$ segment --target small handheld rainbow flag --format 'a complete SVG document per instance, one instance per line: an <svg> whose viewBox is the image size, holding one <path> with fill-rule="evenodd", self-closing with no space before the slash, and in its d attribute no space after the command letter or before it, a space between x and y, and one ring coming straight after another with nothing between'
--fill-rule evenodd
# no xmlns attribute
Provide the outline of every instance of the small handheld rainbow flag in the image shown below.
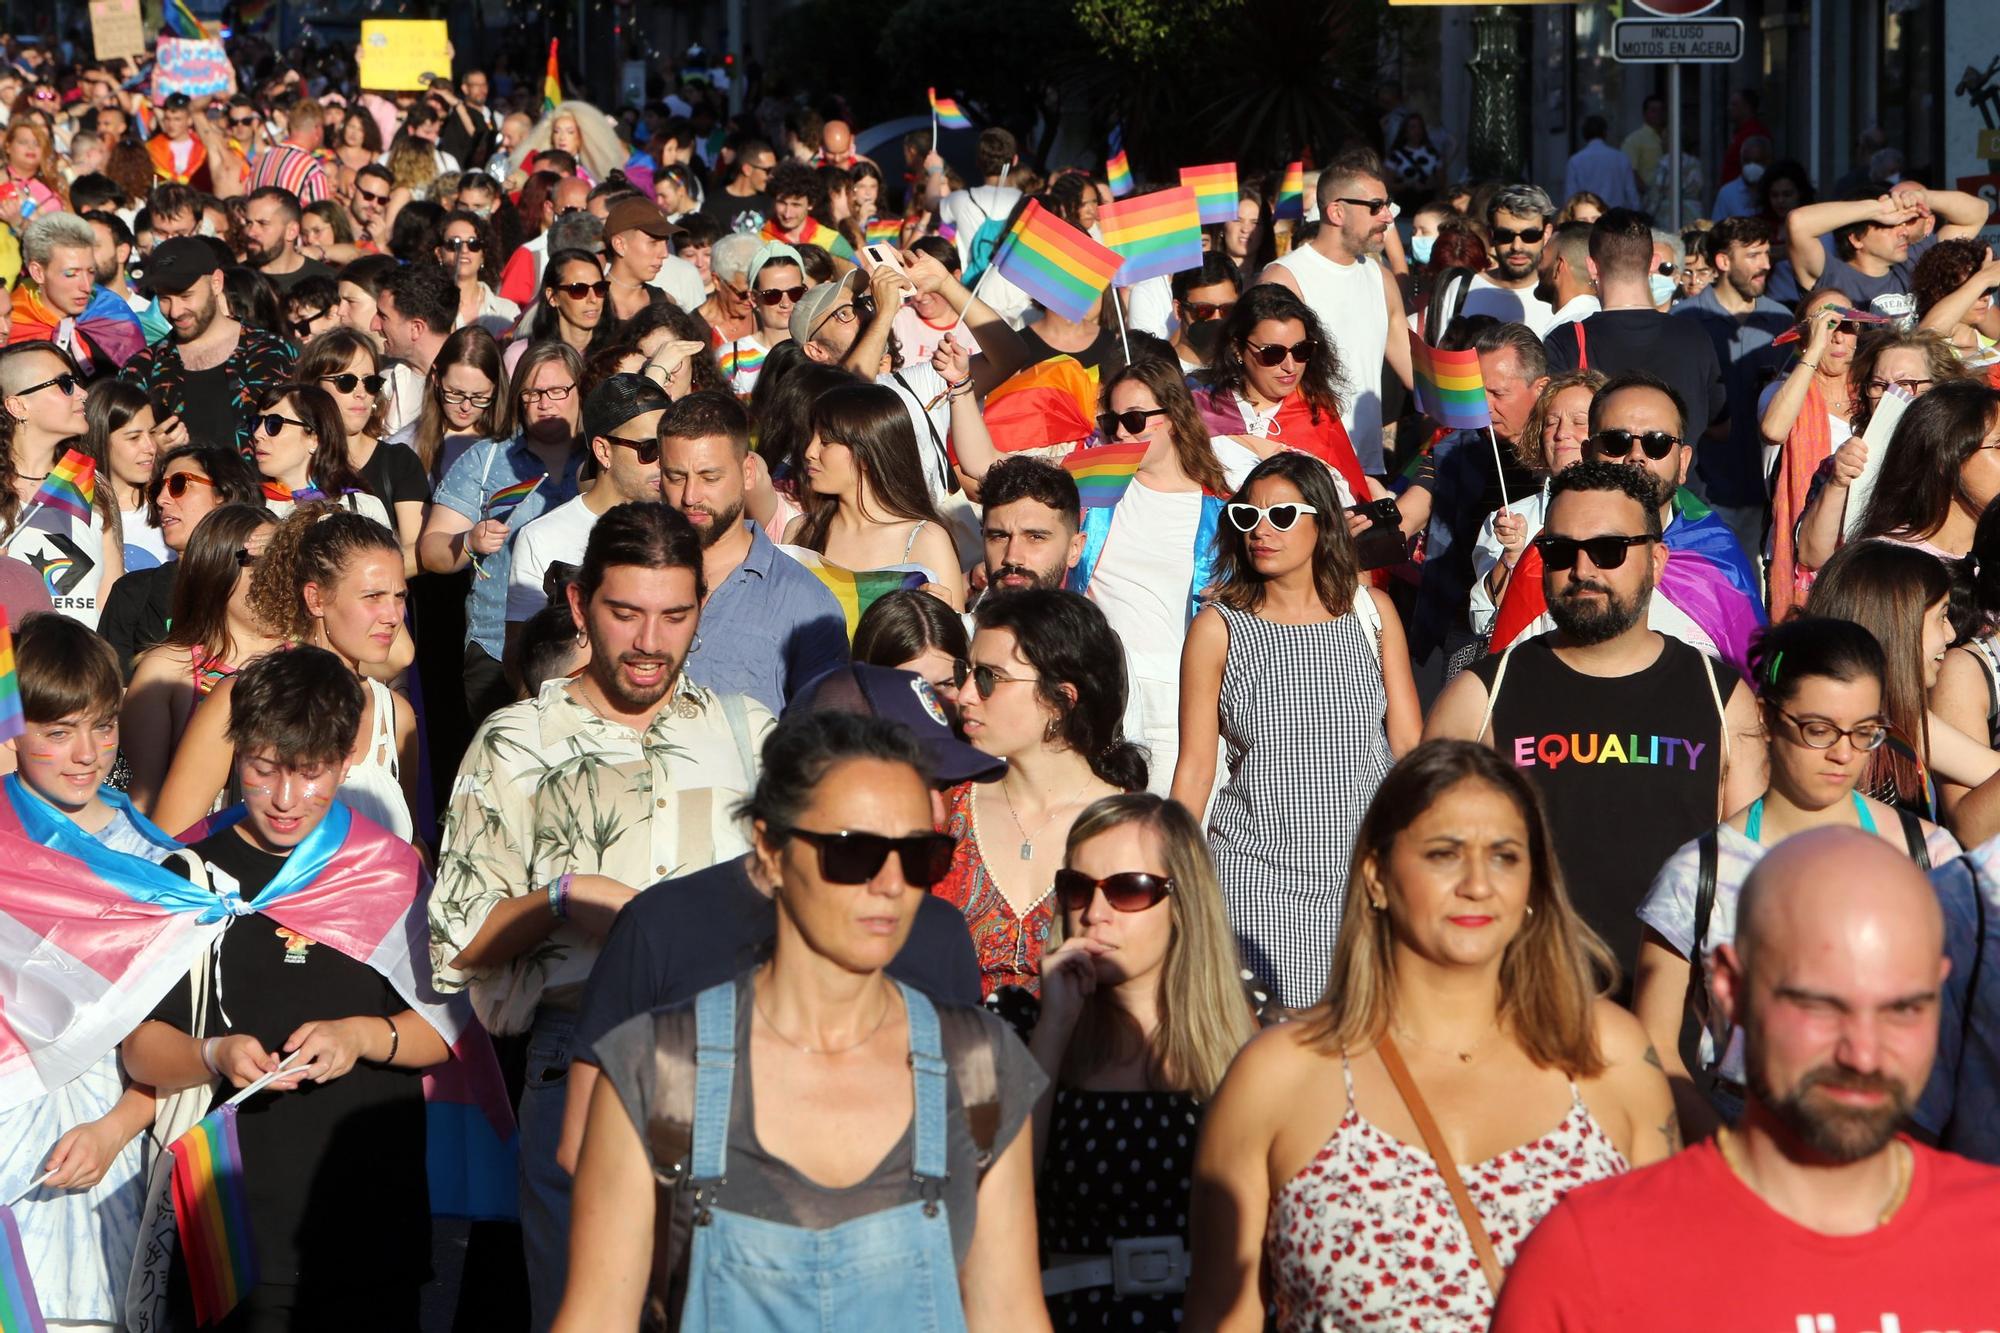
<svg viewBox="0 0 2000 1333"><path fill-rule="evenodd" d="M1104 243L1126 260L1117 277L1121 286L1131 287L1146 279L1200 267L1203 261L1198 207L1193 189L1185 185L1111 203L1099 209L1099 224Z"/></svg>
<svg viewBox="0 0 2000 1333"><path fill-rule="evenodd" d="M1450 430L1484 429L1491 424L1477 353L1473 350L1449 351L1431 347L1420 338L1411 339L1413 386L1419 411Z"/></svg>
<svg viewBox="0 0 2000 1333"><path fill-rule="evenodd" d="M1303 220L1304 216L1302 161L1293 161L1286 167L1273 208L1273 220Z"/></svg>
<svg viewBox="0 0 2000 1333"><path fill-rule="evenodd" d="M237 1107L230 1103L211 1113L167 1148L173 1159L171 1189L176 1225L186 1265L198 1323L207 1327L225 1317L258 1282L258 1264L249 1225L242 1156L237 1130Z"/></svg>
<svg viewBox="0 0 2000 1333"><path fill-rule="evenodd" d="M1236 164L1232 163L1180 168L1181 184L1194 188L1202 226L1234 220L1237 214L1238 188Z"/></svg>
<svg viewBox="0 0 2000 1333"><path fill-rule="evenodd" d="M486 516L490 518L499 518L507 515L539 487L544 477L538 476L499 489L488 499L484 508Z"/></svg>
<svg viewBox="0 0 2000 1333"><path fill-rule="evenodd" d="M72 448L50 472L32 498L29 513L42 509L55 509L68 514L80 522L88 522L94 500L95 463L89 456Z"/></svg>
<svg viewBox="0 0 2000 1333"><path fill-rule="evenodd" d="M1119 255L1042 207L1038 201L1031 201L994 258L993 267L1046 308L1075 321L1084 318L1124 262Z"/></svg>
<svg viewBox="0 0 2000 1333"><path fill-rule="evenodd" d="M1107 444L1073 451L1062 460L1062 466L1076 481L1082 506L1086 508L1109 508L1116 505L1130 484L1149 446L1145 441Z"/></svg>
<svg viewBox="0 0 2000 1333"><path fill-rule="evenodd" d="M1133 190L1133 181L1128 162L1122 143L1122 126L1113 126L1109 140L1109 153L1106 163L1107 178L1113 198L1122 198Z"/></svg>
<svg viewBox="0 0 2000 1333"><path fill-rule="evenodd" d="M972 123L953 98L940 98L933 87L928 90L930 105L936 124L944 128L961 129L971 129Z"/></svg>
<svg viewBox="0 0 2000 1333"><path fill-rule="evenodd" d="M893 245L900 242L903 220L899 218L886 217L874 219L868 222L864 230L864 243L868 245L885 244Z"/></svg>
<svg viewBox="0 0 2000 1333"><path fill-rule="evenodd" d="M551 38L544 82L542 111L544 115L552 111L563 99L558 57L558 39Z"/></svg>
<svg viewBox="0 0 2000 1333"><path fill-rule="evenodd" d="M25 729L23 710L11 637L4 609L0 609L0 742L21 736ZM12 1329L4 1321L0 1321L0 1331Z"/></svg>
<svg viewBox="0 0 2000 1333"><path fill-rule="evenodd" d="M19 1228L11 1207L0 1207L0 1333L48 1333L27 1260Z"/></svg>
<svg viewBox="0 0 2000 1333"><path fill-rule="evenodd" d="M192 12L183 0L170 0L164 8L163 18L167 26L175 36L186 39L199 40L208 38L212 35L206 26Z"/></svg>

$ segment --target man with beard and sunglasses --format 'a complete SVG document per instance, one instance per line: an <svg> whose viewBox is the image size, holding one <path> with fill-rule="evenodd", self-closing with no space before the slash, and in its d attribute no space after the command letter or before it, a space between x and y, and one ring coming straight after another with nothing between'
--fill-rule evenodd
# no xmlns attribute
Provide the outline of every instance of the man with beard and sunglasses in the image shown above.
<svg viewBox="0 0 2000 1333"><path fill-rule="evenodd" d="M1546 799L1555 847L1576 907L1624 964L1636 957L1641 933L1636 911L1657 869L1675 849L1758 795L1765 781L1764 743L1752 693L1731 668L1648 626L1648 610L1667 560L1655 480L1639 469L1586 459L1554 478L1545 526L1533 544L1554 632L1524 640L1460 673L1440 694L1425 729L1425 738L1458 738L1489 744L1533 779Z"/></svg>
<svg viewBox="0 0 2000 1333"><path fill-rule="evenodd" d="M830 589L796 560L787 557L745 513L746 496L764 461L751 451L749 414L730 393L705 391L688 394L670 406L657 423L658 488L665 501L690 521L702 543L704 579L709 590L702 612L704 629L686 663L687 673L706 688L751 697L775 711L782 710L805 685L848 661L849 648L845 616Z"/></svg>
<svg viewBox="0 0 2000 1333"><path fill-rule="evenodd" d="M1932 1065L1940 1029L1941 988L1949 971L1941 912L1926 878L1895 848L1859 830L1829 828L1799 834L1773 849L1752 871L1740 901L1736 942L1716 949L1711 986L1719 1005L1744 1031L1749 1098L1740 1124L1659 1164L1571 1192L1533 1231L1511 1269L1493 1324L1494 1333L1605 1330L1633 1333L1718 1327L1848 1333L1991 1328L1996 1305L1989 1250L2000 1221L2000 1171L1930 1149L1899 1132Z"/></svg>
<svg viewBox="0 0 2000 1333"><path fill-rule="evenodd" d="M1488 269L1472 280L1461 314L1492 316L1502 322L1522 322L1544 337L1553 323L1554 308L1537 294L1544 255L1548 247L1556 209L1546 192L1534 185L1518 183L1497 191L1487 206L1487 220L1491 261Z"/></svg>
<svg viewBox="0 0 2000 1333"><path fill-rule="evenodd" d="M742 856L750 849L733 807L755 784L758 748L774 719L756 700L701 689L682 670L697 636L705 592L700 537L682 515L658 501L615 505L596 523L567 599L590 655L580 675L547 680L535 697L498 709L481 725L459 769L445 820L430 915L432 965L441 992L468 991L479 1017L496 1037L526 1035L526 1085L520 1105L521 1214L535 1329L548 1328L562 1294L567 1265L568 1180L555 1158L577 1008L601 943L619 910L647 885Z"/></svg>

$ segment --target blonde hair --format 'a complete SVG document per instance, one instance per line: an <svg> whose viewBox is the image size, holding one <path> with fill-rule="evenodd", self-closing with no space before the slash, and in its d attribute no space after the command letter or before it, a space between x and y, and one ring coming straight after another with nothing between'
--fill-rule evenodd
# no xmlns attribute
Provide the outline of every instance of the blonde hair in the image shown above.
<svg viewBox="0 0 2000 1333"><path fill-rule="evenodd" d="M1391 911L1371 905L1373 886L1386 884L1393 845L1415 820L1461 783L1480 783L1508 797L1527 829L1530 884L1526 922L1505 948L1499 972L1499 1017L1523 1051L1540 1067L1562 1070L1572 1078L1595 1076L1606 1064L1596 1036L1594 1002L1616 982L1617 964L1611 952L1576 912L1567 895L1539 798L1526 778L1484 744L1438 739L1422 744L1399 761L1381 783L1356 836L1338 942L1325 996L1304 1018L1303 1039L1323 1055L1358 1053L1376 1046L1393 1022L1396 929Z"/></svg>
<svg viewBox="0 0 2000 1333"><path fill-rule="evenodd" d="M581 151L576 154L581 166L595 184L602 184L613 171L621 168L629 155L623 150L610 120L602 110L587 102L573 99L564 101L538 120L523 141L517 155L522 160L553 147L553 129L558 121L568 118L576 125L581 142Z"/></svg>
<svg viewBox="0 0 2000 1333"><path fill-rule="evenodd" d="M1115 828L1137 824L1157 836L1173 889L1167 896L1172 929L1159 985L1159 1025L1147 1054L1149 1080L1164 1089L1187 1091L1204 1100L1212 1096L1238 1051L1254 1032L1254 1023L1238 969L1236 946L1207 844L1194 817L1178 803L1143 791L1103 797L1081 813L1069 830L1064 864L1071 863L1081 845ZM1086 1000L1064 1058L1062 1076L1068 1081L1137 1052L1143 1039L1121 1007L1101 990ZM1052 951L1066 935L1066 914L1055 911L1047 946Z"/></svg>

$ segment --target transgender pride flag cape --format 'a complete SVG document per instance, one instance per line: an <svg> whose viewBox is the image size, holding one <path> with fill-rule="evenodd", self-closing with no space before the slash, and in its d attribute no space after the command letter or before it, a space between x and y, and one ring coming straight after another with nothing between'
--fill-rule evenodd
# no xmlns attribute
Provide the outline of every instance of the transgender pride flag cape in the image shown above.
<svg viewBox="0 0 2000 1333"><path fill-rule="evenodd" d="M1663 535L1669 557L1654 593L1714 644L1718 656L1747 680L1751 674L1748 662L1750 640L1766 620L1755 571L1727 525L1691 492L1682 487L1675 496L1675 516ZM1498 655L1521 641L1554 628L1543 593L1541 557L1531 542L1517 565L1496 614L1488 652ZM1659 616L1651 619L1655 629L1663 628Z"/></svg>
<svg viewBox="0 0 2000 1333"><path fill-rule="evenodd" d="M455 1059L426 1073L432 1211L478 1217L514 1217L515 1125L490 1042L463 997L442 997L432 988L428 965L427 878L413 849L337 801L254 903L192 883L164 866L104 848L9 775L0 791L0 962L0 1110L29 1101L76 1078L128 1035L189 972L233 919L256 912L372 967L448 1043ZM124 795L107 789L102 794L163 849L179 845L132 810ZM200 834L226 829L244 816L241 806L209 821Z"/></svg>

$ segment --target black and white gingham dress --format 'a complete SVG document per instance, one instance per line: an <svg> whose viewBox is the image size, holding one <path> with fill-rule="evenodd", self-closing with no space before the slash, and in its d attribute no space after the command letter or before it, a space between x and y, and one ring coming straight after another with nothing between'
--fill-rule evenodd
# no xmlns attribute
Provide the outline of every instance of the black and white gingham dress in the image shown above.
<svg viewBox="0 0 2000 1333"><path fill-rule="evenodd" d="M1353 612L1330 621L1291 626L1218 605L1230 637L1218 704L1220 731L1226 745L1228 778L1211 807L1209 835L1229 916L1246 964L1288 1009L1305 1007L1319 1000L1327 982L1343 905L1353 837L1373 795L1392 762L1384 728L1386 701L1373 629Z"/></svg>

